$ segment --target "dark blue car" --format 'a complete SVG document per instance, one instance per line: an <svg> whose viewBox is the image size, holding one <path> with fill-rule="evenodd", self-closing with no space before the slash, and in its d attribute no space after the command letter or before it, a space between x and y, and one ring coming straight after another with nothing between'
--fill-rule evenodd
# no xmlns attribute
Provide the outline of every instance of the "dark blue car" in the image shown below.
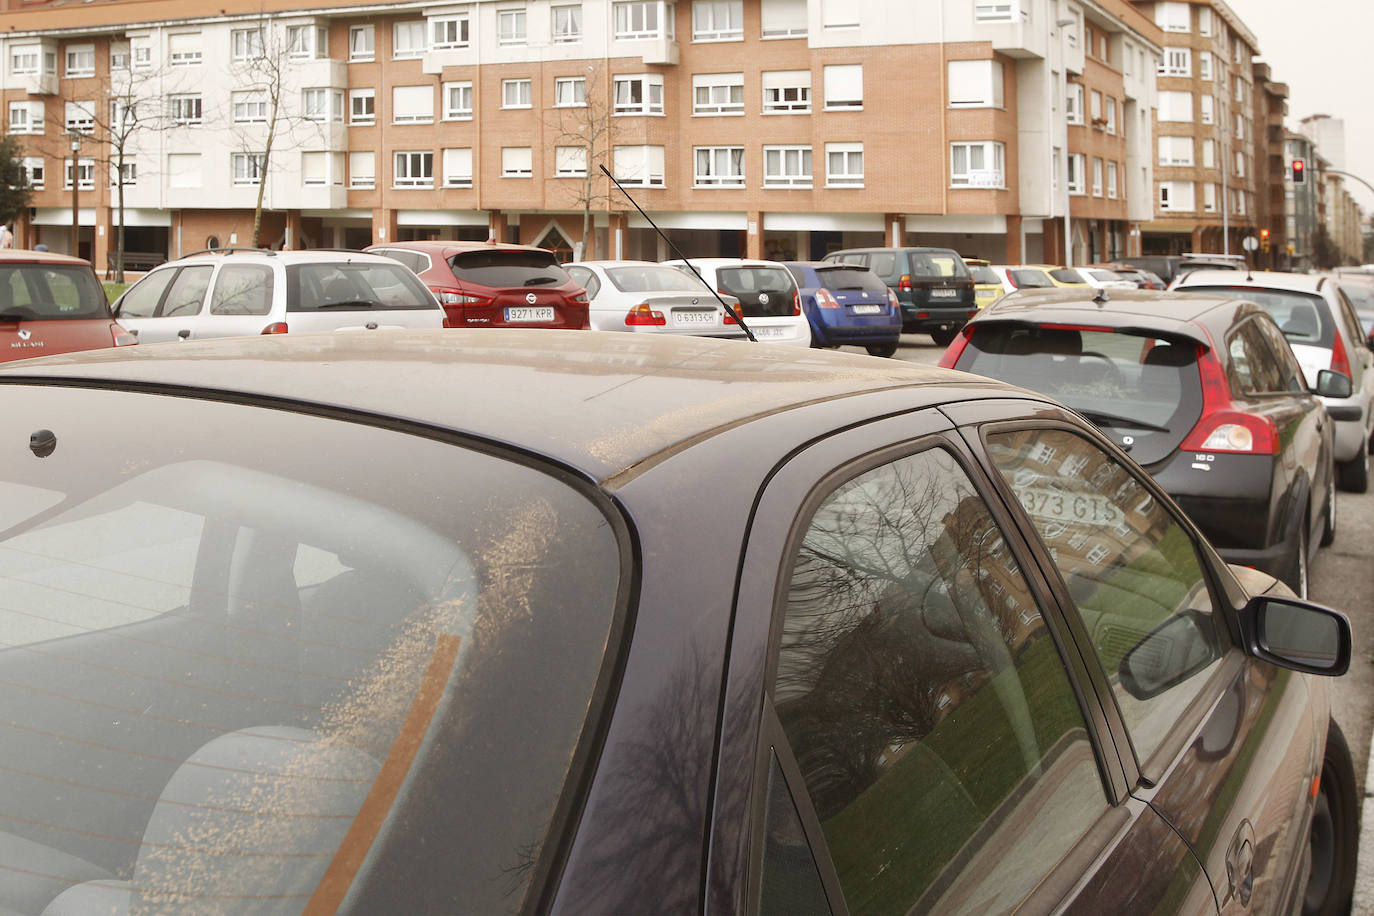
<svg viewBox="0 0 1374 916"><path fill-rule="evenodd" d="M803 311L811 326L813 346L830 348L848 344L865 347L870 355L888 357L896 353L902 322L899 303L884 282L869 269L849 264L816 261L785 263L798 285Z"/></svg>

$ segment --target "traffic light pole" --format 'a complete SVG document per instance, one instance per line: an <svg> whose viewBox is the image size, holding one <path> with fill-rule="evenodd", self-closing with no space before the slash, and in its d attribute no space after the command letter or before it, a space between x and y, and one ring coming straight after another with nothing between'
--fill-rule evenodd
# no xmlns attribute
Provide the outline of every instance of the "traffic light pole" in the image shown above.
<svg viewBox="0 0 1374 916"><path fill-rule="evenodd" d="M1374 194L1374 185L1359 176L1349 172L1329 167L1321 170L1324 172L1352 179L1362 184Z"/></svg>

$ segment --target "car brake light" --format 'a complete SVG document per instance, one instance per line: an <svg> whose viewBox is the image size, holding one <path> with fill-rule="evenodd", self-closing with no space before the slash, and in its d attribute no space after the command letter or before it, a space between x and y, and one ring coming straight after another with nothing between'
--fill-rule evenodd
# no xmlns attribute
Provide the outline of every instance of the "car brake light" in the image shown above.
<svg viewBox="0 0 1374 916"><path fill-rule="evenodd" d="M1012 274L1009 271L1006 275L1007 283L1011 286L1013 290L1019 289L1019 285L1014 278Z"/></svg>
<svg viewBox="0 0 1374 916"><path fill-rule="evenodd" d="M891 288L887 288L887 297L890 306L895 310L900 308L900 302L896 295Z"/></svg>
<svg viewBox="0 0 1374 916"><path fill-rule="evenodd" d="M913 287L910 275L901 275L897 288L899 292L912 292Z"/></svg>
<svg viewBox="0 0 1374 916"><path fill-rule="evenodd" d="M830 291L823 289L817 289L814 297L817 307L824 309L836 309L841 307L839 302Z"/></svg>
<svg viewBox="0 0 1374 916"><path fill-rule="evenodd" d="M662 312L653 309L646 303L642 303L630 309L625 318L625 325L630 326L666 326L666 320Z"/></svg>
<svg viewBox="0 0 1374 916"><path fill-rule="evenodd" d="M1061 323L1045 323L1038 326L1043 329L1052 329L1085 332L1114 333L1114 329L1109 327Z"/></svg>
<svg viewBox="0 0 1374 916"><path fill-rule="evenodd" d="M1216 359L1199 347L1197 360L1202 392L1203 406L1201 416L1180 446L1181 451L1215 452L1233 452L1263 455L1273 455L1278 453L1277 427L1270 417L1235 409L1224 371Z"/></svg>
<svg viewBox="0 0 1374 916"><path fill-rule="evenodd" d="M1347 353L1340 333L1335 333L1334 338L1334 343L1330 368L1333 371L1341 373L1353 379L1353 375Z"/></svg>
<svg viewBox="0 0 1374 916"><path fill-rule="evenodd" d="M264 327L260 334L267 335L284 334L288 332L288 325L284 322L275 322Z"/></svg>
<svg viewBox="0 0 1374 916"><path fill-rule="evenodd" d="M793 298L793 315L798 316L802 315L801 301L799 291L794 289Z"/></svg>
<svg viewBox="0 0 1374 916"><path fill-rule="evenodd" d="M569 301L574 304L581 305L589 305L589 298L586 289L580 289L569 297Z"/></svg>
<svg viewBox="0 0 1374 916"><path fill-rule="evenodd" d="M974 332L974 326L966 325L955 337L939 360L937 366L941 368L955 368Z"/></svg>
<svg viewBox="0 0 1374 916"><path fill-rule="evenodd" d="M458 305L463 304L464 297L460 291L455 289L440 287L430 287L431 291L436 295L442 305Z"/></svg>

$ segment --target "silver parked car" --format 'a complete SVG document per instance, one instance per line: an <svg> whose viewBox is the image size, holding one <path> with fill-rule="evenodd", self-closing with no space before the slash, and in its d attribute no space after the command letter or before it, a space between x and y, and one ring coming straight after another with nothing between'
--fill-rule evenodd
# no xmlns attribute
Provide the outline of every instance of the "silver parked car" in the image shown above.
<svg viewBox="0 0 1374 916"><path fill-rule="evenodd" d="M746 337L737 322L727 322L726 308L698 280L676 268L648 261L624 260L603 260L571 263L563 265L572 278L588 291L590 325L593 330L740 338ZM737 309L740 299L727 294L721 294L726 306Z"/></svg>
<svg viewBox="0 0 1374 916"><path fill-rule="evenodd" d="M128 289L113 305L120 324L145 343L178 340L319 331L444 327L444 312L435 297L408 268L389 258L360 252L329 250L279 251L248 249L223 249L201 252L160 265Z"/></svg>

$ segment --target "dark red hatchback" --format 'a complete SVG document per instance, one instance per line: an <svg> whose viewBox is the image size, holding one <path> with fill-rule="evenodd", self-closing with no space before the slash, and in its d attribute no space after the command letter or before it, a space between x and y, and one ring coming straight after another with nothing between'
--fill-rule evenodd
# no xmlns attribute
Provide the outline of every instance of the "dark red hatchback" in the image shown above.
<svg viewBox="0 0 1374 916"><path fill-rule="evenodd" d="M88 261L64 255L23 250L0 251L0 361L4 361L83 350L135 344L138 340L114 321L104 292Z"/></svg>
<svg viewBox="0 0 1374 916"><path fill-rule="evenodd" d="M446 313L448 327L529 327L565 329L589 329L587 292L564 270L551 251L533 246L459 241L413 241L371 246L365 250L393 258L409 266L439 299Z"/></svg>

